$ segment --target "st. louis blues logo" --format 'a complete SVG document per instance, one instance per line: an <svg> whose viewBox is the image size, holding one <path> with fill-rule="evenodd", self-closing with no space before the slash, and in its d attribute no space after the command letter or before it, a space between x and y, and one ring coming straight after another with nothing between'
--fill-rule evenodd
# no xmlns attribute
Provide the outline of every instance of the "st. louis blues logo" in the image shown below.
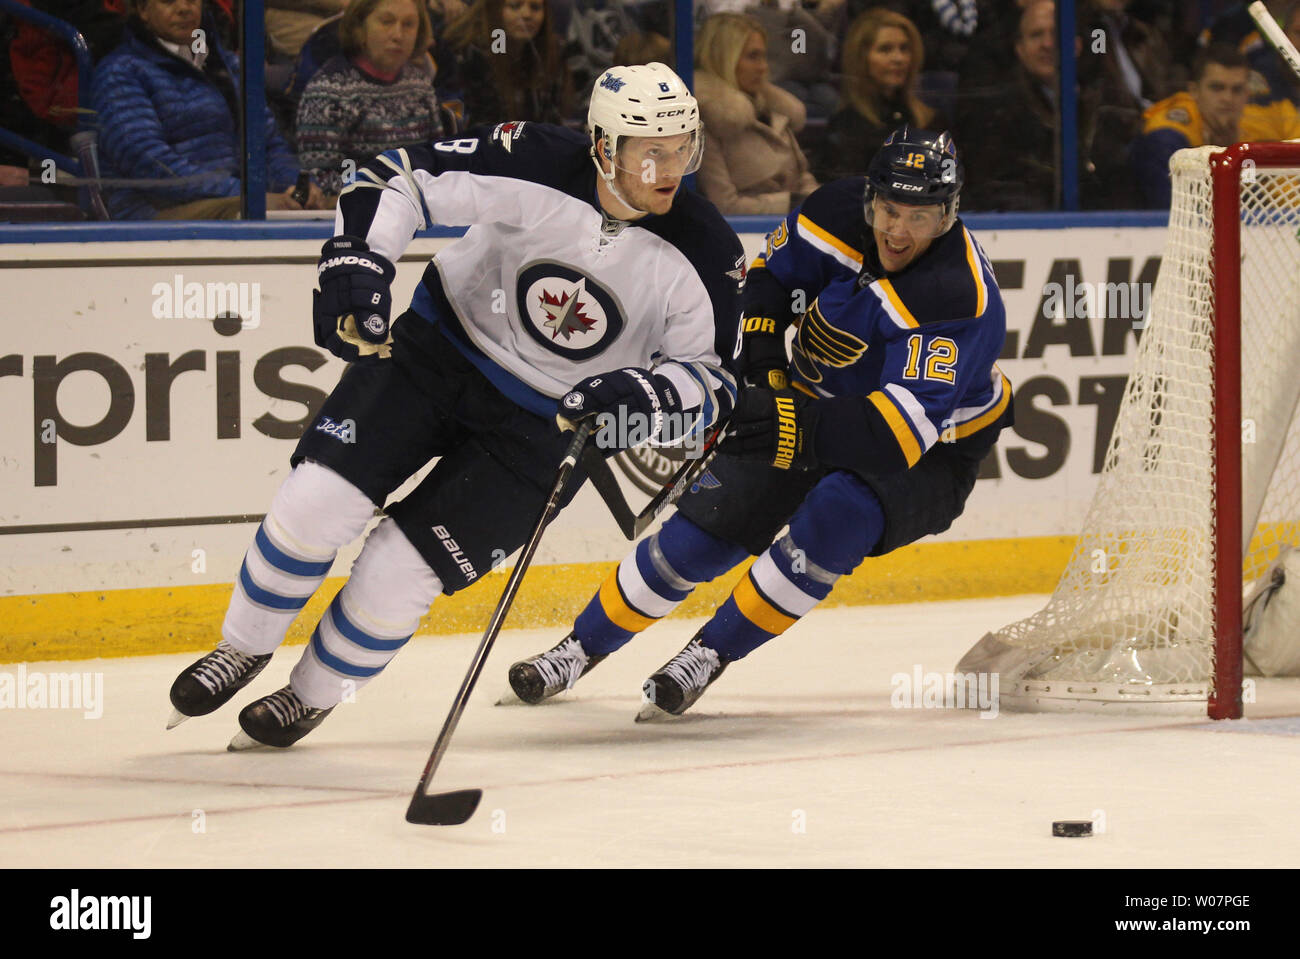
<svg viewBox="0 0 1300 959"><path fill-rule="evenodd" d="M690 493L696 493L702 489L713 489L720 488L722 484L711 471L707 471L691 486Z"/></svg>
<svg viewBox="0 0 1300 959"><path fill-rule="evenodd" d="M516 285L518 310L525 329L532 338L552 352L577 360L585 359L604 351L621 331L624 324L623 313L613 295L593 277L564 264L546 260L527 264L519 273Z"/></svg>

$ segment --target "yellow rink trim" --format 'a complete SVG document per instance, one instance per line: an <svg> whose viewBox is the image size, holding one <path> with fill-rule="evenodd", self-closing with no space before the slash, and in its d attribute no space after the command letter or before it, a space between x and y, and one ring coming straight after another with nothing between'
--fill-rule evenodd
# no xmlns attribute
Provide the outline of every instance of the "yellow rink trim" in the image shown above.
<svg viewBox="0 0 1300 959"><path fill-rule="evenodd" d="M86 659L209 650L216 643L232 586L205 585L0 597L0 662ZM866 560L853 575L841 579L823 606L919 602L1052 591L1074 545L1075 537L1038 537L1034 538L915 544L883 557ZM555 627L557 641L616 565L612 561L532 567L527 574L506 622L507 627ZM484 629L507 581L505 573L495 573L453 597L440 597L421 623L420 633L478 633ZM698 588L674 615L693 617L708 615L726 599L744 568ZM331 577L295 621L288 634L289 644L303 644L344 580ZM1004 623L971 623L972 637L994 627Z"/></svg>

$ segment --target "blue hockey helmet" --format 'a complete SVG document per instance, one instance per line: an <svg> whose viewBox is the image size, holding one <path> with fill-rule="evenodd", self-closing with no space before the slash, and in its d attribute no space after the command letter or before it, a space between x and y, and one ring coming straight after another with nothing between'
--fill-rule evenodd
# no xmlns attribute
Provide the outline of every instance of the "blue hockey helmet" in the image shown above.
<svg viewBox="0 0 1300 959"><path fill-rule="evenodd" d="M900 204L912 206L942 205L943 209L934 236L948 232L955 221L961 188L964 181L964 171L950 133L917 129L905 125L891 133L869 164L864 199L864 213L869 226L873 221L873 202L877 197Z"/></svg>

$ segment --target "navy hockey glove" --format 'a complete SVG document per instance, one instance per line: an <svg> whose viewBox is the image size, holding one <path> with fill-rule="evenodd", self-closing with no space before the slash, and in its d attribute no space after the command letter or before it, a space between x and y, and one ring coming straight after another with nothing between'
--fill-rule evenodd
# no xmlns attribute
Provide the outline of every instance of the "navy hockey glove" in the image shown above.
<svg viewBox="0 0 1300 959"><path fill-rule="evenodd" d="M313 291L313 314L315 342L345 360L352 361L367 357L388 358L392 341L389 329L391 306L390 284L395 276L395 268L386 258L370 250L364 240L342 234L333 238L324 245L318 267L319 291Z"/></svg>
<svg viewBox="0 0 1300 959"><path fill-rule="evenodd" d="M742 459L760 460L776 468L807 470L818 466L813 440L820 412L816 401L804 394L795 391L748 387L741 392L728 424L728 432L720 451Z"/></svg>
<svg viewBox="0 0 1300 959"><path fill-rule="evenodd" d="M664 376L636 368L623 368L585 379L577 384L561 399L557 422L562 430L573 430L582 420L608 413L614 422L598 424L597 445L606 448L626 449L662 435L666 415L681 413L680 399L672 383Z"/></svg>
<svg viewBox="0 0 1300 959"><path fill-rule="evenodd" d="M744 317L742 339L738 367L744 385L777 390L787 389L789 385L788 363L784 334L776 332L776 323L771 317Z"/></svg>

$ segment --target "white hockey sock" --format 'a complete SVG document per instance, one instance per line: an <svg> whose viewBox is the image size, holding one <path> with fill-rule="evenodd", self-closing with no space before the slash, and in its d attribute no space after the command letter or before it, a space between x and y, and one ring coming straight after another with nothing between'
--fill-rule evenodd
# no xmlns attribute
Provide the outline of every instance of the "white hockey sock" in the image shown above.
<svg viewBox="0 0 1300 959"><path fill-rule="evenodd" d="M327 575L338 549L361 534L374 514L373 503L359 490L333 471L308 460L295 468L281 486L244 559L222 627L222 636L234 647L251 656L271 653L280 645L290 625Z"/></svg>
<svg viewBox="0 0 1300 959"><path fill-rule="evenodd" d="M380 673L417 629L421 618L442 590L442 582L392 520L386 517L369 536L347 582L317 626L311 640L291 675L291 686L304 703L315 708L327 708L351 699L355 692Z"/></svg>

